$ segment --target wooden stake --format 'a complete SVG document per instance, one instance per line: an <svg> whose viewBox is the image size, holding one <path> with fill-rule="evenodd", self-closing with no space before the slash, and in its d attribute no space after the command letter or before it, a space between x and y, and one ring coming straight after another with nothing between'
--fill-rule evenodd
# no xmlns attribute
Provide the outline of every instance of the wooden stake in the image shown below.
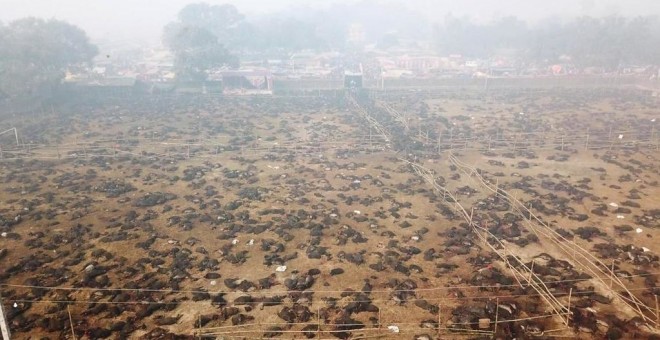
<svg viewBox="0 0 660 340"><path fill-rule="evenodd" d="M485 249L487 249L488 243L488 232L486 231L484 231L483 238Z"/></svg>
<svg viewBox="0 0 660 340"><path fill-rule="evenodd" d="M585 146L585 150L588 150L589 140L590 135L589 134L589 129L588 127L587 132Z"/></svg>
<svg viewBox="0 0 660 340"><path fill-rule="evenodd" d="M611 289L613 285L614 275L615 275L614 272L614 259L612 259L611 266L611 271L610 275L611 273L610 285L610 289Z"/></svg>
<svg viewBox="0 0 660 340"><path fill-rule="evenodd" d="M568 303L567 307L568 311L566 320L566 324L567 328L569 326L570 316L571 315L570 306L572 294L572 288L570 288L569 293L568 299Z"/></svg>
<svg viewBox="0 0 660 340"><path fill-rule="evenodd" d="M201 329L202 325L201 324L201 314L198 314L198 328ZM200 330L197 331L198 337L198 339L202 340L201 339L201 330Z"/></svg>
<svg viewBox="0 0 660 340"><path fill-rule="evenodd" d="M379 332L380 334L380 330L382 326L381 315L381 310L379 306L378 309L378 326Z"/></svg>
<svg viewBox="0 0 660 340"><path fill-rule="evenodd" d="M320 307L318 307L317 310L317 338L321 339L320 338L321 336L321 330L320 325L321 327L320 314ZM380 314L380 309L379 312ZM380 323L380 320L379 321Z"/></svg>
<svg viewBox="0 0 660 340"><path fill-rule="evenodd" d="M438 136L437 151L440 152L441 150L441 144L442 136L442 132L439 132Z"/></svg>
<svg viewBox="0 0 660 340"><path fill-rule="evenodd" d="M442 325L442 321L441 316L442 314L441 305L442 304L438 303L438 335L442 334L441 333Z"/></svg>
<svg viewBox="0 0 660 340"><path fill-rule="evenodd" d="M2 303L2 299L0 296L0 330L3 339L8 340L10 339L10 331L6 318L6 314L4 310L4 307ZM656 298L656 302L657 304L657 300Z"/></svg>
<svg viewBox="0 0 660 340"><path fill-rule="evenodd" d="M499 310L499 298L496 298L496 313L494 325L494 335L496 338L498 322Z"/></svg>
<svg viewBox="0 0 660 340"><path fill-rule="evenodd" d="M655 299L656 313L656 323L660 324L660 310L658 300L658 295L655 295Z"/></svg>
<svg viewBox="0 0 660 340"><path fill-rule="evenodd" d="M69 305L67 305L67 310L69 318L72 335L73 339L76 340L76 336L73 323Z"/></svg>

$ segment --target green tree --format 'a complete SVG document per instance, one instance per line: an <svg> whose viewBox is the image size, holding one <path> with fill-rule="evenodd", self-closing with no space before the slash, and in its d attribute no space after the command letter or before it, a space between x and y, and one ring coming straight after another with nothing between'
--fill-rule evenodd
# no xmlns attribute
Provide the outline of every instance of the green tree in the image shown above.
<svg viewBox="0 0 660 340"><path fill-rule="evenodd" d="M218 42L218 38L213 33L202 27L186 25L177 23L166 26L164 36L164 44L174 53L175 59L175 67L178 79L187 80L205 80L207 75L206 72L210 69L217 67L221 67L225 65L238 66L238 60L228 52L226 48Z"/></svg>
<svg viewBox="0 0 660 340"><path fill-rule="evenodd" d="M231 49L238 49L243 48L252 30L249 24L245 21L245 17L237 10L235 6L229 4L219 5L210 5L206 3L198 3L185 6L178 14L178 21L182 24L189 26L191 25L203 28L214 34L222 44Z"/></svg>
<svg viewBox="0 0 660 340"><path fill-rule="evenodd" d="M163 43L175 55L175 66L178 79L195 80L202 80L206 78L207 71L213 68L225 66L238 67L238 59L229 52L227 46L239 46L241 39L247 29L244 24L244 17L232 5L211 5L204 3L186 5L179 13L177 21L169 24L164 28Z"/></svg>
<svg viewBox="0 0 660 340"><path fill-rule="evenodd" d="M90 62L94 56L98 53L98 49L90 42L85 32L79 28L63 21L32 18L26 18L11 22L5 26L0 26L0 91L7 96L12 97L23 95L36 95L41 90L59 82L63 77L67 68L71 66Z"/></svg>

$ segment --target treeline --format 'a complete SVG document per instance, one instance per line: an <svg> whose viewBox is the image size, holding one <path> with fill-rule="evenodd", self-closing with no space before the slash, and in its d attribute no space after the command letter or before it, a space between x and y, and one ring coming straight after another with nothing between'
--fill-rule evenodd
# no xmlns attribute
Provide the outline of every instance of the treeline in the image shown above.
<svg viewBox="0 0 660 340"><path fill-rule="evenodd" d="M569 60L578 67L586 67L593 66L614 69L622 65L638 65L657 64L660 59L660 20L656 17L640 17L634 18L612 17L603 18L581 17L565 23L548 23L531 26L514 17L509 17L487 24L477 24L465 19L450 17L445 18L444 24L435 26L434 31L434 41L439 51L444 54L461 54L468 57L487 58L503 53L515 54L522 61L540 63L554 63L560 60Z"/></svg>
<svg viewBox="0 0 660 340"><path fill-rule="evenodd" d="M197 80L205 78L207 69L224 66L237 67L239 62L235 52L264 48L264 34L257 31L256 27L245 20L245 16L239 12L233 5L210 5L206 3L198 3L185 6L178 14L177 20L169 24L164 28L163 43L175 55L175 66L178 79ZM282 37L284 43L290 44L290 39L305 40L315 40L307 37L314 34L308 29L296 27L297 23L292 23L290 28L285 32L281 29L271 31L269 34ZM284 37L296 31L297 36Z"/></svg>
<svg viewBox="0 0 660 340"><path fill-rule="evenodd" d="M429 27L418 15L403 7L392 5L379 5L373 1L364 1L354 4L338 4L322 10L314 10L310 8L293 8L281 13L275 13L257 18L247 18L232 5L212 5L205 3L190 4L181 9L176 20L164 28L163 43L174 54L177 73L181 78L195 80L203 78L206 70L220 66L233 67L238 64L237 56L253 54L287 57L292 53L303 50L327 51L332 50L343 50L346 46L350 28L355 23L360 23L360 28L363 32L365 41L376 41L383 44L392 44L394 36L418 39L426 35Z"/></svg>
<svg viewBox="0 0 660 340"><path fill-rule="evenodd" d="M580 68L594 66L613 70L624 65L640 65L657 64L660 60L660 19L653 17L624 18L620 17L596 18L585 17L566 22L549 22L532 26L514 17L509 17L483 25L450 16L431 29L429 24L413 12L404 8L380 6L369 0L350 4L337 4L321 10L298 8L249 20L232 5L190 4L181 9L176 20L163 28L163 44L174 53L177 77L182 80L199 80L205 78L209 70L220 67L238 67L238 56L252 54L285 58L298 51L311 49L317 51L345 49L352 23L360 23L365 42L373 42L384 48L432 38L438 52L443 55L458 54L475 58L489 58L500 55L512 56L521 64L549 64L566 61ZM0 25L0 99L42 93L60 82L65 71L88 65L99 52L82 29L62 21L27 18Z"/></svg>
<svg viewBox="0 0 660 340"><path fill-rule="evenodd" d="M46 92L63 78L66 68L91 62L92 58L98 54L98 48L90 42L84 30L62 21L27 18L11 22L5 25L0 23L0 97L13 97L21 95L34 95L38 92Z"/></svg>

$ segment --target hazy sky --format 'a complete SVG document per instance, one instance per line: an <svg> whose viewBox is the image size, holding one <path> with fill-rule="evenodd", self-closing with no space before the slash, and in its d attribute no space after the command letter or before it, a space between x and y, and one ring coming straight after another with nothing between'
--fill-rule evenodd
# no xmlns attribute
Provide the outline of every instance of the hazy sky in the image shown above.
<svg viewBox="0 0 660 340"><path fill-rule="evenodd" d="M192 0L0 0L0 20L4 22L27 16L62 19L77 25L86 30L93 40L135 41L146 40L153 42L159 41L161 30L166 23L174 19L179 9L189 3L201 1ZM366 0L376 3L383 2L402 1L418 11L431 22L438 21L448 13L460 16L468 16L480 21L485 21L504 16L514 15L531 22L550 16L569 16L584 15L601 16L615 14L631 16L636 15L660 15L660 0ZM274 11L280 11L292 5L322 7L334 3L364 1L364 0L207 0L213 4L232 3L242 12L252 17Z"/></svg>

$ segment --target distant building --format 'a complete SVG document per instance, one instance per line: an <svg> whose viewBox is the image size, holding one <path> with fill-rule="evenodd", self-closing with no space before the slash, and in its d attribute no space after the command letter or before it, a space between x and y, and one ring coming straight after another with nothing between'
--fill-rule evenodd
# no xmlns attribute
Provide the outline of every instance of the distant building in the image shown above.
<svg viewBox="0 0 660 340"><path fill-rule="evenodd" d="M344 87L347 89L359 89L363 87L363 77L362 73L358 73L350 72L346 71L344 77Z"/></svg>
<svg viewBox="0 0 660 340"><path fill-rule="evenodd" d="M222 93L223 86L222 81L218 80L206 80L204 81L180 81L174 82L175 86L174 90L178 93L200 93L205 94L218 93ZM170 83L155 83L154 91L155 93L160 92L166 92L170 89L168 85Z"/></svg>
<svg viewBox="0 0 660 340"><path fill-rule="evenodd" d="M363 86L363 69L361 63L358 70L350 71L352 70L345 70L344 75L344 88L354 90L361 89Z"/></svg>
<svg viewBox="0 0 660 340"><path fill-rule="evenodd" d="M397 62L397 66L401 69L412 71L418 73L426 73L432 70L440 68L441 64L441 58L434 56L411 56L405 55L398 58Z"/></svg>
<svg viewBox="0 0 660 340"><path fill-rule="evenodd" d="M63 81L63 84L72 92L77 93L97 95L128 95L136 93L141 89L140 84L135 77L107 77L103 78L68 78Z"/></svg>
<svg viewBox="0 0 660 340"><path fill-rule="evenodd" d="M273 77L270 71L265 69L256 69L252 70L233 70L221 71L217 74L221 76L224 94L231 94L235 95L246 94L272 94L273 88Z"/></svg>

